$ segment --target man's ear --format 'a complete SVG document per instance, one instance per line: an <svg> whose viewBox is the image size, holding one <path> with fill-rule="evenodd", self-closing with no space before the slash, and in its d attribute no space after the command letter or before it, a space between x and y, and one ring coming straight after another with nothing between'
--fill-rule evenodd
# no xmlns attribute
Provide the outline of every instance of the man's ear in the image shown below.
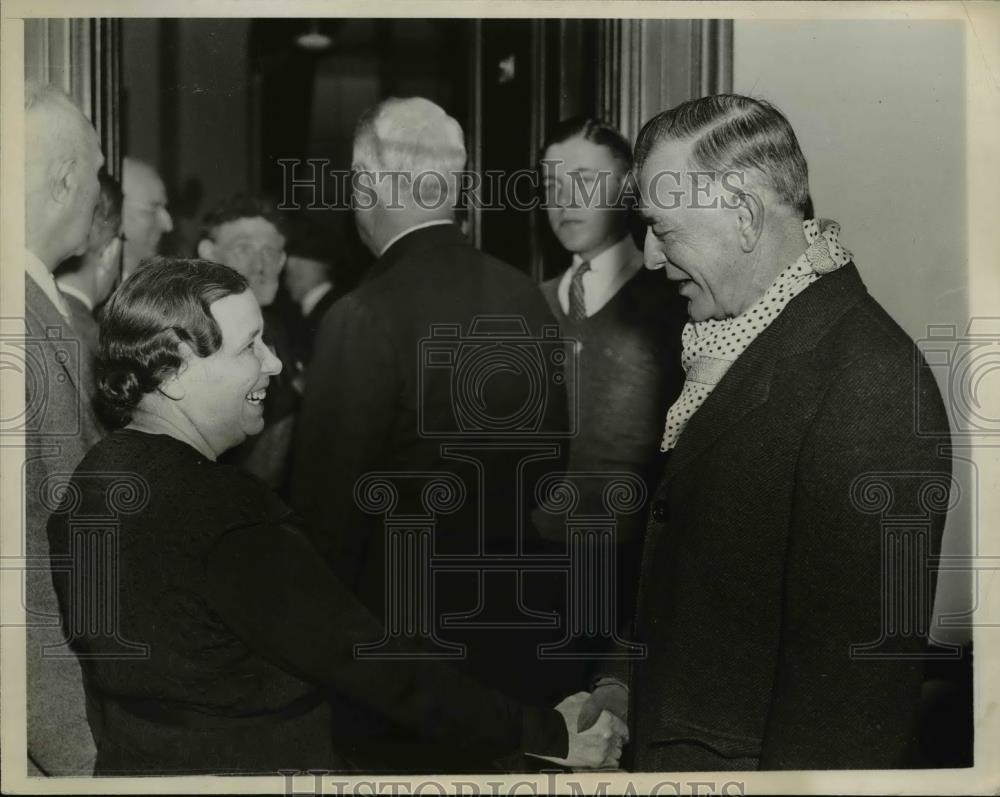
<svg viewBox="0 0 1000 797"><path fill-rule="evenodd" d="M186 394L185 382L189 372L189 363L194 354L189 345L182 341L178 348L182 361L178 368L160 383L157 390L171 400L178 401L184 398Z"/></svg>
<svg viewBox="0 0 1000 797"><path fill-rule="evenodd" d="M215 247L213 242L208 239L203 239L198 242L197 249L198 257L204 260L215 261Z"/></svg>
<svg viewBox="0 0 1000 797"><path fill-rule="evenodd" d="M737 195L737 205L735 209L738 235L742 251L748 253L754 250L763 232L765 211L761 196L752 190L740 190Z"/></svg>
<svg viewBox="0 0 1000 797"><path fill-rule="evenodd" d="M76 173L77 162L75 158L65 158L57 163L53 170L51 186L51 195L54 201L60 204L66 204L74 194L78 185Z"/></svg>
<svg viewBox="0 0 1000 797"><path fill-rule="evenodd" d="M385 183L392 182L392 180L380 180L377 167L373 166L363 159L359 159L354 161L352 165L353 179L355 187L360 187L373 195L381 195L383 190L382 185Z"/></svg>

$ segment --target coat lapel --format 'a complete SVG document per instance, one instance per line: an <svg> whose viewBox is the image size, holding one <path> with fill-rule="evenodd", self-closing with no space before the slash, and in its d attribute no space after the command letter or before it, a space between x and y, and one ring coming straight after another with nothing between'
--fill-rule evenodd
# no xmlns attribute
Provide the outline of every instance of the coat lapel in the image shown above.
<svg viewBox="0 0 1000 797"><path fill-rule="evenodd" d="M793 299L768 328L739 357L703 404L688 422L665 466L660 486L660 492L680 473L687 469L724 433L737 424L749 413L767 401L775 375L780 371L785 360L812 348L843 313L867 292L854 266L850 264L822 278Z"/></svg>

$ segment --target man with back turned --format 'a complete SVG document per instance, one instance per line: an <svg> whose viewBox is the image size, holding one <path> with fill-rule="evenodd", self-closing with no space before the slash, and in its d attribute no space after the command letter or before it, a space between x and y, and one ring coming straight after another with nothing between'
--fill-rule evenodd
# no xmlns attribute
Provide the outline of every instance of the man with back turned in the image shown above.
<svg viewBox="0 0 1000 797"><path fill-rule="evenodd" d="M413 609L421 600L397 601L392 591L405 581L387 563L384 517L363 512L365 474L380 471L398 494L390 513L420 515L432 511L421 492L431 474L447 473L464 500L434 517L434 555L516 555L534 550L534 532L527 522L538 473L560 468L552 436L565 426L565 393L554 369L546 370L540 392L532 392L531 373L515 365L491 371L485 360L498 350L517 353L521 339L533 345L556 323L533 282L514 268L474 249L454 222L458 174L466 160L462 129L444 110L424 98L388 99L362 117L355 134L356 221L361 238L378 259L359 287L335 304L320 327L297 434L292 483L292 502L306 518L319 548L369 606L392 627L399 604ZM526 701L552 705L579 685L566 683L557 664L539 661L535 648L559 630L509 629L510 620L523 619L521 599L532 609L532 592L548 574L451 572L432 574L421 567L418 577L426 579L433 615L429 634L447 645L465 644L464 665L484 681ZM361 722L340 742L363 762L367 743L379 741L367 765L381 771L469 771L495 768L495 762L456 760L445 750L422 750L400 730ZM491 373L478 394L461 380L480 365ZM504 423L512 417L526 434L513 442ZM435 358L421 358L429 342L436 346ZM535 456L522 472L518 463Z"/></svg>

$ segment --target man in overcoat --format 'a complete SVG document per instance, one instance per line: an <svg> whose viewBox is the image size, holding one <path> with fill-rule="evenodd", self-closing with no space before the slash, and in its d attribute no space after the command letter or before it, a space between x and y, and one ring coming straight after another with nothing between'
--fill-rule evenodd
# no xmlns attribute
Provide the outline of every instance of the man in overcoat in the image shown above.
<svg viewBox="0 0 1000 797"><path fill-rule="evenodd" d="M890 768L914 766L922 667L934 596L934 557L939 550L951 482L950 460L938 450L949 426L937 386L911 340L867 291L834 222L813 218L805 160L786 117L767 103L736 95L718 95L685 103L648 121L636 144L638 179L647 223L646 266L661 269L688 303L689 322L683 333L684 388L667 413L661 446L670 455L649 510L633 634L647 655L599 681L592 705L631 706L632 769L646 771L769 769ZM922 429L942 430L942 437L920 436Z"/></svg>

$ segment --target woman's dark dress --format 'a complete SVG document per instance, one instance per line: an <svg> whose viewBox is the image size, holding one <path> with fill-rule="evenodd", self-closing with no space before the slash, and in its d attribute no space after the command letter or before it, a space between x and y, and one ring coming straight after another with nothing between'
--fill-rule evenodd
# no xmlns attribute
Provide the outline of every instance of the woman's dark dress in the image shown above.
<svg viewBox="0 0 1000 797"><path fill-rule="evenodd" d="M90 722L98 749L96 775L276 772L281 769L347 769L351 764L331 748L331 711L324 697L333 691L369 705L428 740L470 750L470 761L524 751L564 757L568 740L562 717L554 710L523 707L471 681L438 661L356 661L353 646L380 640L382 627L342 586L294 524L290 510L253 476L210 460L177 439L125 429L106 437L86 455L48 528L55 584L68 636L84 667Z"/></svg>

